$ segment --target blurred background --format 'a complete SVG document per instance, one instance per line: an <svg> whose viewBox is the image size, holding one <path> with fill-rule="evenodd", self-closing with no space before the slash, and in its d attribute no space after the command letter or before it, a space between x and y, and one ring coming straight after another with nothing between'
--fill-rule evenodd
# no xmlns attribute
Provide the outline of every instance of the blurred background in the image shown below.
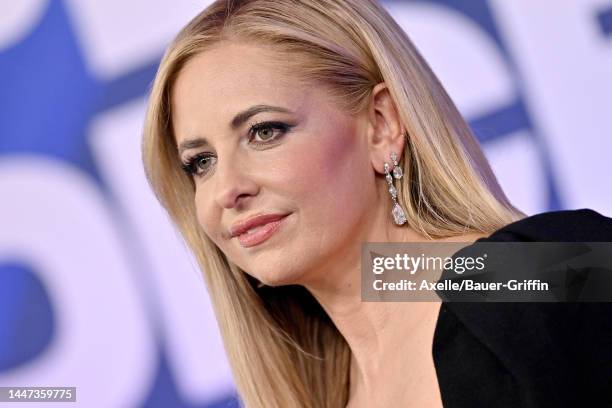
<svg viewBox="0 0 612 408"><path fill-rule="evenodd" d="M163 51L174 34L210 1L180 0L0 0L0 386L77 386L77 403L66 403L71 407L238 407L230 373L202 278L193 260L148 189L142 169L139 148L147 93ZM529 215L548 210L590 208L612 216L612 0L466 0L396 1L383 2L428 60L474 130L510 200Z"/></svg>

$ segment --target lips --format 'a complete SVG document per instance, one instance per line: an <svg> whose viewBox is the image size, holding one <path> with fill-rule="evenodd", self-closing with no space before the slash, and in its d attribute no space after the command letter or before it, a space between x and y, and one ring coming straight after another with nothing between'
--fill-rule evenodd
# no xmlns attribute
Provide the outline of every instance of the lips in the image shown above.
<svg viewBox="0 0 612 408"><path fill-rule="evenodd" d="M236 237L241 235L252 229L264 226L268 224L276 222L282 219L289 214L261 214L256 216L251 217L245 220L234 223L230 228L230 237Z"/></svg>

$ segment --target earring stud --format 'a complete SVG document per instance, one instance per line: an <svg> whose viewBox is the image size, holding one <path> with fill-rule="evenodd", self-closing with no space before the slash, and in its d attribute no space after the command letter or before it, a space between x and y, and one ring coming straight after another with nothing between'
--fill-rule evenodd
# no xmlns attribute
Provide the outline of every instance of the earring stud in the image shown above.
<svg viewBox="0 0 612 408"><path fill-rule="evenodd" d="M391 169L390 165L386 162L384 162L384 169L386 180L388 184L388 190L394 203L392 211L392 215L396 224L398 225L402 225L407 222L406 216L404 211L397 201L397 190L393 183L393 179L399 179L404 175L401 169L398 165L396 152L391 152L390 156L393 163L393 168Z"/></svg>
<svg viewBox="0 0 612 408"><path fill-rule="evenodd" d="M391 159L393 162L394 167L393 170L393 175L395 179L400 179L403 175L402 169L398 165L397 156L395 152L391 152Z"/></svg>

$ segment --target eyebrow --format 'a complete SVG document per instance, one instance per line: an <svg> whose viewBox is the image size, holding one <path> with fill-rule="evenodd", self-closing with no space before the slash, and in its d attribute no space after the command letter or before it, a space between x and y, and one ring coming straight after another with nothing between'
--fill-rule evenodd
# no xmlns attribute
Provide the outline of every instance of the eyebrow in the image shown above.
<svg viewBox="0 0 612 408"><path fill-rule="evenodd" d="M230 124L231 129L235 130L245 123L250 118L253 116L263 112L274 112L291 113L291 111L282 107L260 104L259 105L255 105L235 115ZM209 143L204 137L197 137L183 142L179 145L179 155L181 154L186 150L197 148L205 145L209 145Z"/></svg>

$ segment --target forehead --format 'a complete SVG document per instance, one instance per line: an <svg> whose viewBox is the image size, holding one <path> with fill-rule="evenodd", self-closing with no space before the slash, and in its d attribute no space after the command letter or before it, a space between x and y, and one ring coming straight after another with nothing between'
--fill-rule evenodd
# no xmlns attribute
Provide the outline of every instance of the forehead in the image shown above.
<svg viewBox="0 0 612 408"><path fill-rule="evenodd" d="M181 70L172 90L172 105L173 121L177 140L184 138L185 132L199 132L197 128L204 122L211 131L221 131L219 124L227 125L230 117L237 112L257 104L284 105L290 109L304 100L307 95L307 87L301 84L298 77L290 73L289 64L283 56L268 47L231 43L222 43L193 57Z"/></svg>

